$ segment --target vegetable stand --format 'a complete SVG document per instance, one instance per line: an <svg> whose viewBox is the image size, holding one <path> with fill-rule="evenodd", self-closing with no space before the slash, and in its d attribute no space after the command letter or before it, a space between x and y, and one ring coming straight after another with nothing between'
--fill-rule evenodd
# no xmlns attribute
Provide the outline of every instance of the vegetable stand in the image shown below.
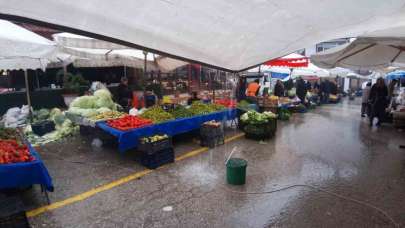
<svg viewBox="0 0 405 228"><path fill-rule="evenodd" d="M0 164L0 189L6 189L24 187L30 186L34 184L39 184L45 191L46 196L49 203L49 200L46 191L53 192L54 189L51 178L46 167L38 154L32 146L28 144L29 149L31 154L35 159L29 162L14 163L8 164Z"/></svg>
<svg viewBox="0 0 405 228"><path fill-rule="evenodd" d="M103 130L114 136L118 139L119 150L122 154L126 151L137 147L139 142L139 138L152 135L159 134L166 134L172 136L180 134L189 132L196 129L199 129L203 123L209 121L214 120L218 121L227 120L232 120L236 118L236 109L226 109L226 110L203 115L196 116L188 118L182 118L148 126L131 130L125 131L121 131L108 126L106 122L96 122L97 126Z"/></svg>

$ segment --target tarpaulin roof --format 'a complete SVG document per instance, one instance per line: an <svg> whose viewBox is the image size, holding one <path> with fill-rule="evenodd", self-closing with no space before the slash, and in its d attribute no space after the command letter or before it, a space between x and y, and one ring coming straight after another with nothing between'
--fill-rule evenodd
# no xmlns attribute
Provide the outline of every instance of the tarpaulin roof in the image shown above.
<svg viewBox="0 0 405 228"><path fill-rule="evenodd" d="M58 33L53 35L54 40L58 44L60 52L69 54L75 57L73 65L77 67L101 67L126 66L136 68L144 68L144 57L145 59L144 51L130 48L109 42L88 37L64 32L66 33ZM160 70L164 72L172 71L178 67L188 64L188 63L170 58L156 55L151 53L147 53L147 70Z"/></svg>
<svg viewBox="0 0 405 228"><path fill-rule="evenodd" d="M44 69L49 62L49 59L53 58L56 51L56 45L51 41L30 31L27 30L8 21L0 20L0 69L6 70L25 69Z"/></svg>
<svg viewBox="0 0 405 228"><path fill-rule="evenodd" d="M129 0L111 1L88 0L84 1L46 0L37 1L27 0L0 0L0 17L34 23L72 32L116 42L128 46L145 49L162 55L167 54L171 57L177 57L232 71L241 71L322 41L344 37L355 37L375 30L398 27L405 23L405 0L300 0L267 1L261 0L225 0L221 1L215 0L160 0L138 1Z"/></svg>

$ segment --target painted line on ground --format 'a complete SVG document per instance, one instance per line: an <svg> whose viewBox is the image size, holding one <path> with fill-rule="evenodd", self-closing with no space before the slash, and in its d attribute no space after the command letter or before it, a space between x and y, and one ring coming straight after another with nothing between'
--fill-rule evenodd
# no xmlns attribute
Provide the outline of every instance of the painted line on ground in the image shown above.
<svg viewBox="0 0 405 228"><path fill-rule="evenodd" d="M27 212L27 217L34 217L44 213L48 211L51 211L71 204L82 201L95 195L102 192L106 191L124 184L136 179L138 179L155 171L147 169L146 170L140 171L119 179L103 185L89 190L85 192L76 195L63 200L52 203L32 210ZM200 154L209 150L209 147L204 147L188 152L176 158L175 161L180 161L192 157L196 156ZM242 133L225 139L225 143L227 143L240 138L245 135ZM169 165L166 165L159 168L160 169L165 167Z"/></svg>

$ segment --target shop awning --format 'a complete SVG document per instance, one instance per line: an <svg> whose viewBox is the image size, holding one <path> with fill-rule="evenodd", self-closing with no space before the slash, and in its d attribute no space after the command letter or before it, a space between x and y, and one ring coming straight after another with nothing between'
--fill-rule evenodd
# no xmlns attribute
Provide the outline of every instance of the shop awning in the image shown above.
<svg viewBox="0 0 405 228"><path fill-rule="evenodd" d="M383 1L379 0L310 0L256 1L236 0L232 1L196 0L181 1L177 0L164 0L136 1L129 0L111 1L88 0L84 2L55 0L34 1L30 0L9 0L0 2L0 17L34 23L78 34L116 42L132 48L144 49L157 54L181 58L186 61L192 61L231 71L241 71L322 41L345 37L356 37L367 32L396 27L405 24L404 0Z"/></svg>

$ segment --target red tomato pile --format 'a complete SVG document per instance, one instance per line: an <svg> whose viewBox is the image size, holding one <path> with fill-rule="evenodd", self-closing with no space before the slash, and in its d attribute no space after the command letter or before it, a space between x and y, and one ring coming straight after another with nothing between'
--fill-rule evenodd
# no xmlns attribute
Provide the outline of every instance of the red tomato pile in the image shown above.
<svg viewBox="0 0 405 228"><path fill-rule="evenodd" d="M29 162L34 160L34 158L30 153L28 148L26 145L20 144L15 140L0 140L0 164L18 163L21 162Z"/></svg>
<svg viewBox="0 0 405 228"><path fill-rule="evenodd" d="M107 121L107 124L110 126L119 130L125 131L126 130L138 128L153 124L151 120L138 117L129 115L124 116L124 117L112 120Z"/></svg>
<svg viewBox="0 0 405 228"><path fill-rule="evenodd" d="M222 105L229 108L235 108L236 106L236 101L229 99L219 99L218 101L217 99L215 103L218 104Z"/></svg>

